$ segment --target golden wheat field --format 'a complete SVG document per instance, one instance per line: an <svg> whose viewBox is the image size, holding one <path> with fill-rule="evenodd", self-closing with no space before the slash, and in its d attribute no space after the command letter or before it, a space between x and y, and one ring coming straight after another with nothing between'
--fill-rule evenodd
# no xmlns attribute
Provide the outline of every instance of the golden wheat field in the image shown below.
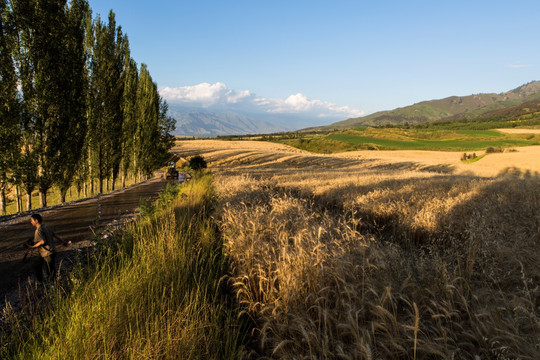
<svg viewBox="0 0 540 360"><path fill-rule="evenodd" d="M203 155L214 176L219 196L216 215L231 263L230 283L246 312L253 320L253 358L321 359L540 359L540 183L539 169L540 147L521 148L516 152L490 154L475 163L462 164L458 153L408 151L404 152L354 152L338 155L315 155L284 146L262 142L235 142L208 140L178 141L174 151L184 157Z"/></svg>

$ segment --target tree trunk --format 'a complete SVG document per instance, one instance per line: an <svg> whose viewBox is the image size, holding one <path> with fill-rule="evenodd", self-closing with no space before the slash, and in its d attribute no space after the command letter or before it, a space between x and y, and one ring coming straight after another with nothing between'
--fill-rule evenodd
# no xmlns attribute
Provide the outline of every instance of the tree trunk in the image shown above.
<svg viewBox="0 0 540 360"><path fill-rule="evenodd" d="M17 213L19 213L23 211L22 204L21 195L21 191L20 186L17 185L15 188L16 192L16 197Z"/></svg>
<svg viewBox="0 0 540 360"><path fill-rule="evenodd" d="M31 210L32 208L32 191L31 189L27 189L27 210Z"/></svg>
<svg viewBox="0 0 540 360"><path fill-rule="evenodd" d="M67 191L65 190L60 190L60 201L63 205L66 201L66 195Z"/></svg>
<svg viewBox="0 0 540 360"><path fill-rule="evenodd" d="M40 207L43 208L47 207L47 190L41 190L41 188L39 192L40 196Z"/></svg>
<svg viewBox="0 0 540 360"><path fill-rule="evenodd" d="M0 191L0 214L2 215L6 215L7 211L6 195L5 190L3 187Z"/></svg>

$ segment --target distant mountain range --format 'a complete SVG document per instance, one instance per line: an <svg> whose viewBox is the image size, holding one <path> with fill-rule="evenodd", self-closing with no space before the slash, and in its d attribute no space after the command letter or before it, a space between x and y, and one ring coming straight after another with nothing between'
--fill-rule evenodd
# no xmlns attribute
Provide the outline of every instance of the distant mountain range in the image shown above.
<svg viewBox="0 0 540 360"><path fill-rule="evenodd" d="M533 81L517 88L500 94L493 93L464 96L453 96L437 100L424 101L416 104L388 111L377 112L363 117L347 119L327 126L314 128L312 129L324 130L350 128L360 126L372 126L389 124L398 125L406 123L415 124L443 120L453 120L482 117L493 115L500 111L506 111L523 112L526 107L520 107L521 104L529 103L534 106L540 98L540 81Z"/></svg>
<svg viewBox="0 0 540 360"><path fill-rule="evenodd" d="M199 111L190 111L185 113L171 113L170 115L176 119L176 129L175 134L180 135L204 137L208 137L243 134L251 134L270 133L284 131L283 127L274 125L264 121L256 120L246 116L234 113L219 113Z"/></svg>
<svg viewBox="0 0 540 360"><path fill-rule="evenodd" d="M202 137L210 137L232 135L267 134L272 133L292 131L308 126L313 123L309 117L304 118L297 116L285 114L271 114L251 113L248 111L241 112L231 111L225 107L208 109L210 108L195 108L187 107L173 102L169 104L168 115L176 120L176 126L175 135Z"/></svg>

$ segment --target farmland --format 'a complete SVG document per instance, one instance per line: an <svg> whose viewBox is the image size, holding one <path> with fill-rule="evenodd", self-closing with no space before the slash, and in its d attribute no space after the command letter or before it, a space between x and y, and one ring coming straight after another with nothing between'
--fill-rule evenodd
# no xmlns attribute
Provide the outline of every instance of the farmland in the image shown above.
<svg viewBox="0 0 540 360"><path fill-rule="evenodd" d="M199 173L188 184L166 192L148 215L111 237L94 239L98 249L89 250L78 267L40 304L30 302L19 315L7 311L3 316L11 331L2 333L1 355L5 358L210 358L460 359L537 359L540 355L540 267L539 166L540 146L519 147L516 151L484 154L477 162L461 162L460 153L436 151L354 151L338 154L315 154L281 144L254 141L178 140L172 151L185 158L202 154L212 174Z"/></svg>
<svg viewBox="0 0 540 360"><path fill-rule="evenodd" d="M307 134L298 138L288 139L283 137L275 136L275 141L309 151L321 153L329 153L359 150L425 150L448 151L475 151L491 147L500 147L504 148L540 145L540 136L535 132L529 134L491 130L445 130L390 128L359 128L342 131L335 131L319 134Z"/></svg>
<svg viewBox="0 0 540 360"><path fill-rule="evenodd" d="M537 210L540 204L538 159L540 147L520 148L518 152L491 154L474 163L462 164L457 153L409 151L399 152L352 152L340 155L318 155L276 144L255 142L182 141L173 150L184 156L201 153L209 162L219 195L216 217L231 261L232 272L230 281L236 292L238 300L255 321L256 353L273 358L314 358L318 357L367 359L490 358L511 358L534 359L539 357L540 252L539 245L540 218Z"/></svg>

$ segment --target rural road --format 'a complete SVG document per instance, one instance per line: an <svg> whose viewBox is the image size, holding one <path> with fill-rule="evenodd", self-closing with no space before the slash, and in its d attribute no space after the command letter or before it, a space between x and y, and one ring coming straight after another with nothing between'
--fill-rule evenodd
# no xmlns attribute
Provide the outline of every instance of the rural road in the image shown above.
<svg viewBox="0 0 540 360"><path fill-rule="evenodd" d="M142 199L155 197L164 187L168 183L160 177L156 177L147 181L107 194L52 209L41 211L37 210L42 216L45 223L52 227L61 238L72 243L72 247L65 247L57 242L56 246L58 254L57 260L77 248L88 246L88 241L93 235L91 225L104 226L121 217L133 216L138 208ZM23 281L32 271L32 264L35 257L40 255L35 249L29 262L22 262L25 251L23 244L26 240L32 237L35 229L31 226L28 214L7 221L0 221L0 298L3 302L6 295L9 291L17 288L19 281ZM95 224L98 218L98 210L100 208L99 223Z"/></svg>

